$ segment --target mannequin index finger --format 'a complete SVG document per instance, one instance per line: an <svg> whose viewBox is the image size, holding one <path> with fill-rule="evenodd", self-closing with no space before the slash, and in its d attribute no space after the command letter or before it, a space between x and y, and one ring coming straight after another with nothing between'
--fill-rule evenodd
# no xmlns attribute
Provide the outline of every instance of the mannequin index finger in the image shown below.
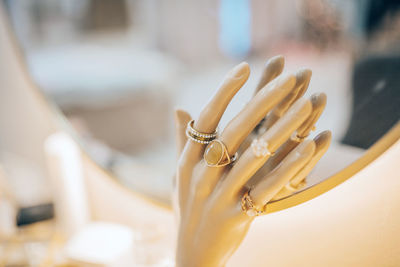
<svg viewBox="0 0 400 267"><path fill-rule="evenodd" d="M206 133L210 133L214 132L218 125L220 120L232 98L244 84L247 80L249 76L250 72L249 66L246 62L242 62L231 70L227 75L223 81L219 88L215 94L202 110L198 119L194 124L194 128L198 131Z"/></svg>

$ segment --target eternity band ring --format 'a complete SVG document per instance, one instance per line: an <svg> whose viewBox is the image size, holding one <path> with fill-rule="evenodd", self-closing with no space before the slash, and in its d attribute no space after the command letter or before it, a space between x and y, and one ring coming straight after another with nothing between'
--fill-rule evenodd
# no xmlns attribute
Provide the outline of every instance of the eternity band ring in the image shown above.
<svg viewBox="0 0 400 267"><path fill-rule="evenodd" d="M217 130L212 133L204 133L200 132L193 128L194 122L194 120L192 120L188 122L186 130L186 136L191 140L198 143L203 144L208 144L217 137Z"/></svg>

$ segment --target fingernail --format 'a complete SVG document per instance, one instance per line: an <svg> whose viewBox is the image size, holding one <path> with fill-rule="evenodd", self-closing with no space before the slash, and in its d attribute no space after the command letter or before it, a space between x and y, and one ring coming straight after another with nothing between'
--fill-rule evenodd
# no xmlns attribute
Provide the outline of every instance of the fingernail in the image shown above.
<svg viewBox="0 0 400 267"><path fill-rule="evenodd" d="M326 105L327 98L326 94L322 93L316 93L311 96L311 101L314 109L318 107L322 107Z"/></svg>
<svg viewBox="0 0 400 267"><path fill-rule="evenodd" d="M305 141L299 145L298 153L302 156L306 156L314 153L316 146L315 142L312 140L307 140Z"/></svg>
<svg viewBox="0 0 400 267"><path fill-rule="evenodd" d="M284 61L285 63L284 57L282 55L278 55L276 56L275 56L271 58L267 61L265 65L267 66L270 65L274 64L275 65L278 67L278 66L282 68L284 65Z"/></svg>
<svg viewBox="0 0 400 267"><path fill-rule="evenodd" d="M281 75L277 80L277 82L276 86L281 88L282 89L292 89L296 82L296 77L292 74L283 74L285 75Z"/></svg>
<svg viewBox="0 0 400 267"><path fill-rule="evenodd" d="M331 131L327 130L328 131L324 131L319 134L313 139L316 144L316 145L320 145L324 143L325 142L330 142L332 136Z"/></svg>
<svg viewBox="0 0 400 267"><path fill-rule="evenodd" d="M248 63L244 62L242 62L231 70L228 76L235 79L240 79L244 77L244 76L248 76L250 69Z"/></svg>
<svg viewBox="0 0 400 267"><path fill-rule="evenodd" d="M295 84L296 89L292 91L296 94L296 98L303 96L307 89L309 85L311 79L312 71L308 69L302 69L298 71L297 71L295 75L296 77L296 86Z"/></svg>
<svg viewBox="0 0 400 267"><path fill-rule="evenodd" d="M299 86L304 84L306 82L310 80L312 75L312 71L309 69L301 69L295 73L297 83L295 84Z"/></svg>
<svg viewBox="0 0 400 267"><path fill-rule="evenodd" d="M308 116L312 111L312 105L310 100L304 98L300 98L294 103L290 109L289 108L288 114L294 114L298 117L302 117L306 115Z"/></svg>

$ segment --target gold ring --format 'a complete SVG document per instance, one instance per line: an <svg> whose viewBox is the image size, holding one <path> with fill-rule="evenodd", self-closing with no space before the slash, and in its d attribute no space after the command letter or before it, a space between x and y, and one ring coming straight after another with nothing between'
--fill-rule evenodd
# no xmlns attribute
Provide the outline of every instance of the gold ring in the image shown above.
<svg viewBox="0 0 400 267"><path fill-rule="evenodd" d="M235 153L231 158L229 155L227 149L225 145L221 140L215 139L210 142L207 146L205 150L204 155L203 157L208 167L220 167L225 166L232 163L236 161L238 153Z"/></svg>
<svg viewBox="0 0 400 267"><path fill-rule="evenodd" d="M253 217L255 216L259 216L265 213L265 209L260 210L256 208L249 194L251 189L244 194L241 200L241 207L244 212L249 216Z"/></svg>
<svg viewBox="0 0 400 267"><path fill-rule="evenodd" d="M186 130L186 136L193 141L202 144L208 144L217 137L217 130L212 133L203 133L198 131L193 128L194 122L194 120L190 120L192 121L188 122Z"/></svg>
<svg viewBox="0 0 400 267"><path fill-rule="evenodd" d="M304 141L308 136L309 135L303 136L299 136L296 130L295 133L294 131L290 138L292 141L300 143Z"/></svg>
<svg viewBox="0 0 400 267"><path fill-rule="evenodd" d="M251 146L253 153L256 157L261 157L272 156L276 153L275 152L271 152L268 147L268 142L267 142L262 138L258 139L254 139L251 144Z"/></svg>

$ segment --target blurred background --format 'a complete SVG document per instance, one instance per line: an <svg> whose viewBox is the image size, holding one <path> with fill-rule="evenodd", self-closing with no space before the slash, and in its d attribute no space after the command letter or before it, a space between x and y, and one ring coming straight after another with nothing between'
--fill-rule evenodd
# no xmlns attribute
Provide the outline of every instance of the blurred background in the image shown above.
<svg viewBox="0 0 400 267"><path fill-rule="evenodd" d="M325 92L328 97L327 107L317 125L317 132L328 129L333 132L334 143L308 179L308 185L314 184L339 171L357 159L400 119L400 0L267 0L214 1L100 0L3 0L13 32L22 51L30 74L47 99L64 115L74 130L74 136L94 161L111 173L122 185L162 202L169 202L176 159L174 143L173 113L175 107L184 108L195 118L227 72L241 61L249 62L252 74L249 80L230 105L222 120L221 129L250 100L266 59L281 53L285 58L287 72L294 72L300 68L311 68L313 75L307 95L317 92ZM6 182L18 208L42 205L51 215L53 196L42 158L33 153L18 153L3 144L0 159L7 177Z"/></svg>

